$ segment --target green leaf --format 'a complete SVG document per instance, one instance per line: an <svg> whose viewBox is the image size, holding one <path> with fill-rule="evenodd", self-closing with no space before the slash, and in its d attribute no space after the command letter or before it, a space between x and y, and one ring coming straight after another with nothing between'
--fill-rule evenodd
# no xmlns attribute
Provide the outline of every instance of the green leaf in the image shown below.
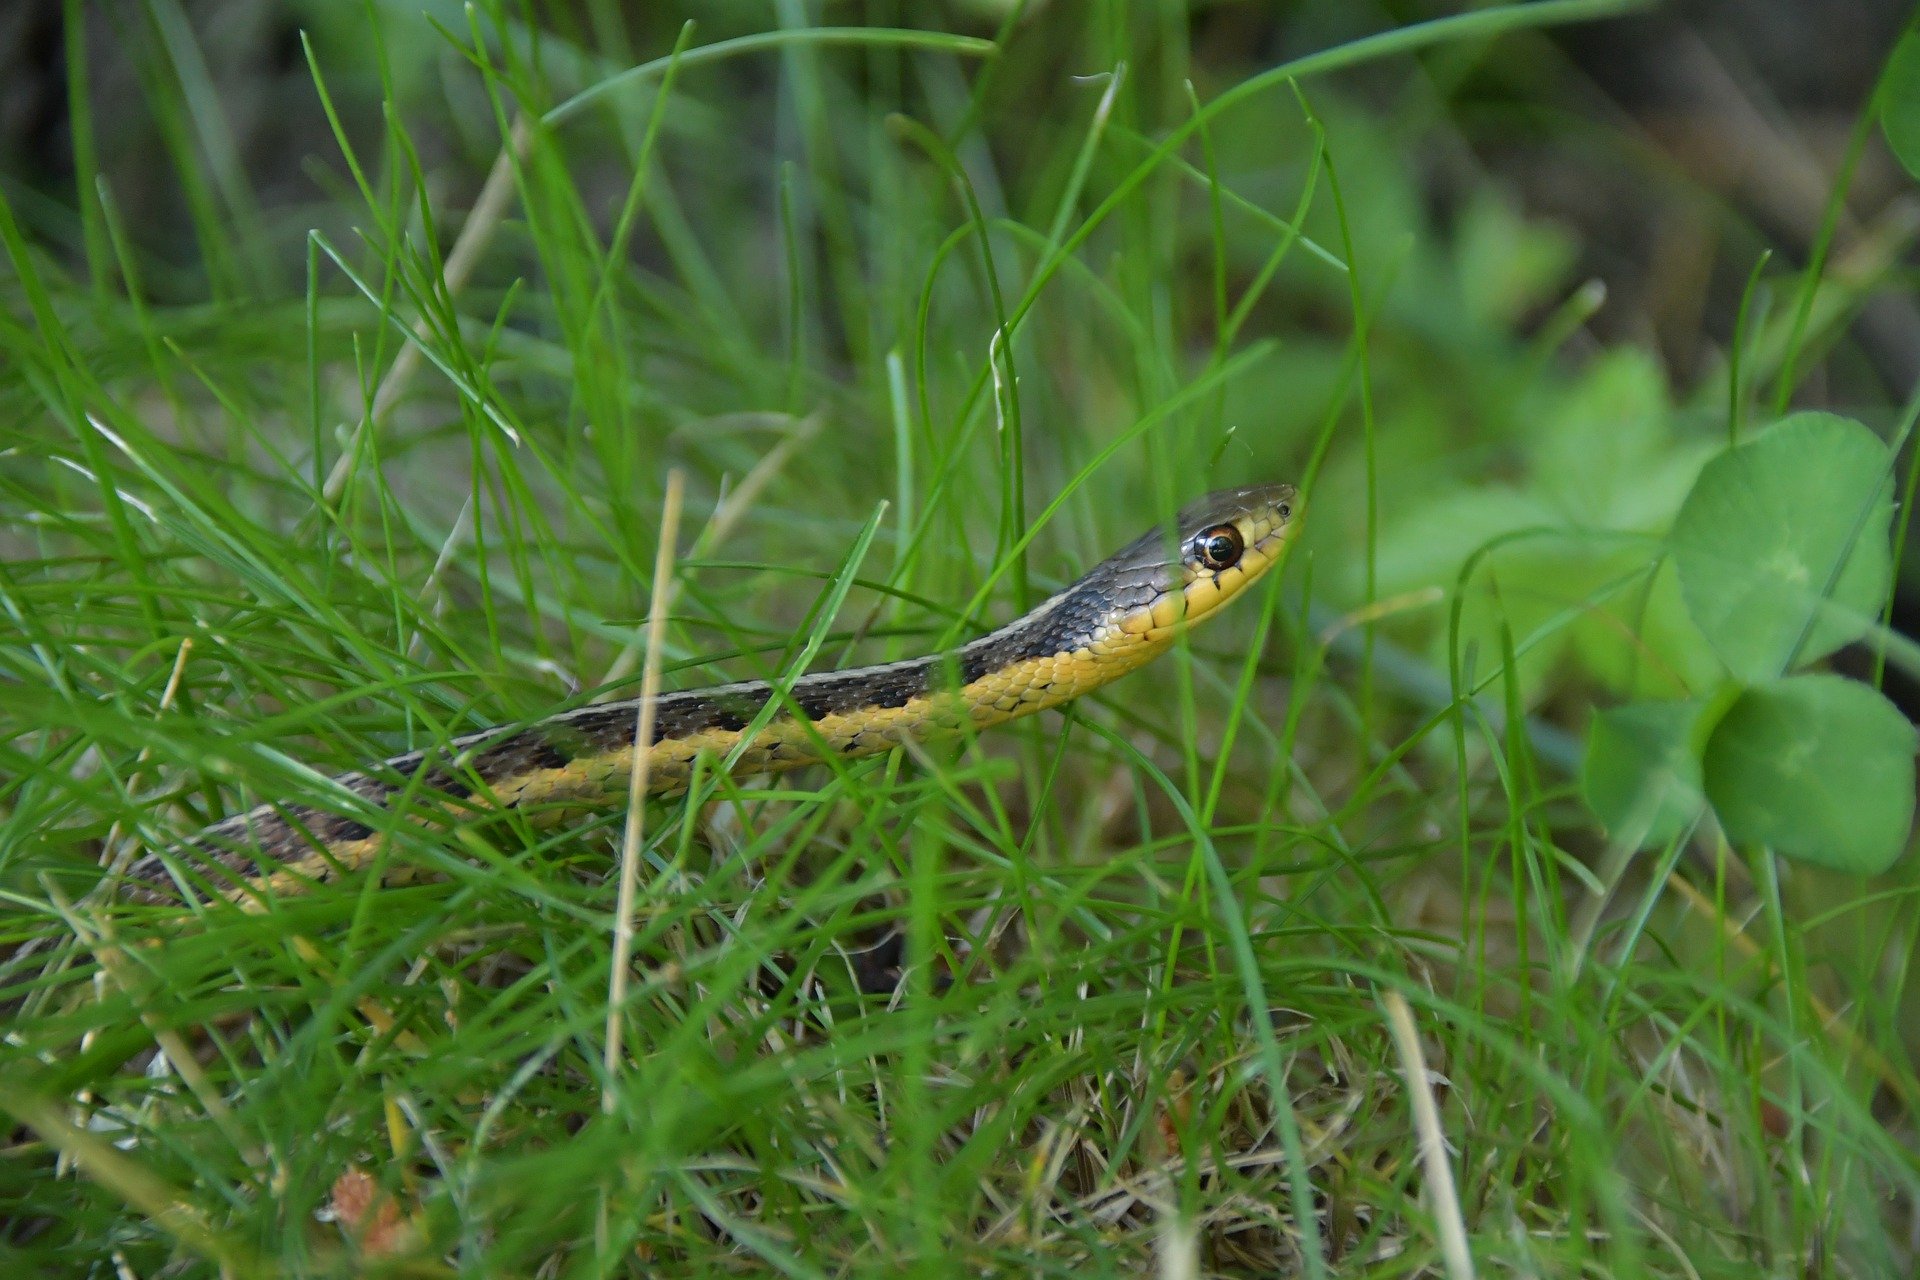
<svg viewBox="0 0 1920 1280"><path fill-rule="evenodd" d="M1582 664L1612 692L1624 698L1667 699L1699 694L1725 681L1726 672L1712 645L1696 626L1683 601L1671 558L1665 559L1647 584L1597 602L1573 627L1575 650Z"/></svg>
<svg viewBox="0 0 1920 1280"><path fill-rule="evenodd" d="M1713 728L1701 757L1705 791L1730 839L1767 845L1781 854L1821 866L1867 875L1887 869L1904 850L1915 810L1914 757L1920 736L1893 705L1871 687L1836 675L1812 674L1773 681L1745 690Z"/></svg>
<svg viewBox="0 0 1920 1280"><path fill-rule="evenodd" d="M1895 48L1889 63L1884 83L1881 105L1881 123L1889 148L1913 177L1920 178L1920 30L1908 32Z"/></svg>
<svg viewBox="0 0 1920 1280"><path fill-rule="evenodd" d="M1627 704L1596 713L1590 726L1581 785L1588 805L1614 835L1630 840L1638 847L1665 845L1680 835L1696 820L1704 804L1702 771L1692 738L1704 705L1697 700Z"/></svg>
<svg viewBox="0 0 1920 1280"><path fill-rule="evenodd" d="M1746 683L1759 683L1823 655L1860 636L1879 614L1891 571L1889 536L1893 511L1888 449L1880 439L1857 422L1824 413L1795 414L1706 464L1676 518L1669 538L1683 594L1692 617L1733 673Z"/></svg>

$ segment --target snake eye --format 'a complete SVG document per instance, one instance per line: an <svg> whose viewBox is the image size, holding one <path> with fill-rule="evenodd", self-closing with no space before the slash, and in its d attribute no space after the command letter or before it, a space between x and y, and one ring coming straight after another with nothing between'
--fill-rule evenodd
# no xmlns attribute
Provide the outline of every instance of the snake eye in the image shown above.
<svg viewBox="0 0 1920 1280"><path fill-rule="evenodd" d="M1231 524L1221 524L1202 531L1192 543L1192 553L1205 568L1216 572L1226 570L1237 564L1244 550L1244 539L1237 527Z"/></svg>

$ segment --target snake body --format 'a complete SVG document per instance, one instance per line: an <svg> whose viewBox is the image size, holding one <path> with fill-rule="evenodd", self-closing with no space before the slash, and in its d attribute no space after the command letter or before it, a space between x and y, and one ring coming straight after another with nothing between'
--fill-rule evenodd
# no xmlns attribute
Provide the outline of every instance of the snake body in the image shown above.
<svg viewBox="0 0 1920 1280"><path fill-rule="evenodd" d="M989 727L1071 700L1140 666L1173 645L1176 636L1259 578L1279 557L1292 528L1296 496L1292 486L1274 485L1215 492L1183 508L1168 527L1156 527L1014 622L953 651L901 662L802 676L785 688L756 680L664 695L656 702L648 790L666 795L686 788L698 756L732 757L734 774L785 770L836 756L855 758L940 732ZM402 807L409 822L508 807L548 813L607 801L625 792L634 761L638 699L581 706L520 727L479 731L333 779L327 806L274 802L234 815L128 868L135 896L153 902L209 893L254 905L372 863L384 845L381 816ZM756 732L750 732L768 701L784 702Z"/></svg>

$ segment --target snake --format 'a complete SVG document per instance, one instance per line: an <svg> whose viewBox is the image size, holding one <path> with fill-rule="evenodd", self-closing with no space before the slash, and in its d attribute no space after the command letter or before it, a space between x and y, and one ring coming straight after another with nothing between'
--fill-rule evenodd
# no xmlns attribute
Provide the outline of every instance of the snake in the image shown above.
<svg viewBox="0 0 1920 1280"><path fill-rule="evenodd" d="M657 696L645 770L650 794L684 792L702 755L728 762L734 776L783 771L837 757L851 760L935 735L984 729L1063 704L1133 671L1173 646L1180 635L1249 587L1280 559L1297 522L1294 486L1273 484L1216 491L1192 502L1011 623L957 648L902 661L803 675L786 682L744 681ZM618 801L635 769L640 699L581 705L532 722L474 732L331 778L322 803L270 802L238 813L132 862L124 881L136 901L177 903L220 897L252 911L378 861L397 820L424 824L468 812L519 810L534 818Z"/></svg>

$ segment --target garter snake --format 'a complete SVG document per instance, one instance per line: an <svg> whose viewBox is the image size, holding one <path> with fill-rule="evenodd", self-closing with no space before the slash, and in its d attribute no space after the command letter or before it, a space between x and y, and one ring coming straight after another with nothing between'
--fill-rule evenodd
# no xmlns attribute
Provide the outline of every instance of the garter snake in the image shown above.
<svg viewBox="0 0 1920 1280"><path fill-rule="evenodd" d="M835 755L850 758L884 751L912 737L994 725L1062 704L1133 670L1173 645L1176 636L1258 579L1279 557L1293 526L1296 493L1289 485L1217 491L1183 508L1168 527L1150 530L1023 617L956 650L900 662L802 676L787 685L781 708L743 746L741 740L779 687L761 680L661 695L648 762L651 792L670 794L686 787L698 755L733 756L735 774L785 770ZM135 897L154 903L210 892L246 905L366 866L380 853L384 835L366 820L401 799L409 822L507 807L549 811L606 801L624 792L633 762L637 699L585 705L530 724L475 732L331 780L339 810L303 803L272 803L238 813L169 848L136 861L127 872Z"/></svg>

